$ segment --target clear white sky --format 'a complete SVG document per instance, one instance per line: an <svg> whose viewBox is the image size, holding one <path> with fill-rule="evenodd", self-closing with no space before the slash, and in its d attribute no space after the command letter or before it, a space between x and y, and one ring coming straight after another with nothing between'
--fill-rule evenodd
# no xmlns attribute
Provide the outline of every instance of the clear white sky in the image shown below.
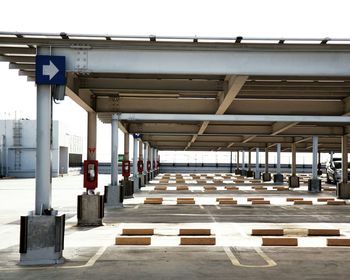
<svg viewBox="0 0 350 280"><path fill-rule="evenodd" d="M178 0L174 1L148 0L109 1L105 0L94 1L70 0L51 1L39 0L28 1L24 0L2 0L0 12L0 31L46 32L88 33L107 34L144 35L177 35L222 36L270 37L303 37L308 38L317 37L350 38L350 1L342 0L325 1L321 0L242 0L238 1L220 0L211 1L201 0ZM36 105L36 91L34 83L28 83L24 77L19 77L16 70L8 70L8 63L0 63L0 118L11 113L18 112L17 116L35 119ZM64 123L70 133L85 136L86 132L86 114L67 98L63 103L55 107L55 113L54 117ZM98 142L97 151L99 160L109 160L109 145L105 145L104 139L109 138L110 128L101 124L98 127Z"/></svg>

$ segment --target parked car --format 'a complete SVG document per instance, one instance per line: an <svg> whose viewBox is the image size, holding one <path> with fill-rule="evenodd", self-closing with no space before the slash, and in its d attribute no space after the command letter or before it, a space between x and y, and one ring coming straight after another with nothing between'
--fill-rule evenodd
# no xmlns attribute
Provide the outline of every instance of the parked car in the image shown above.
<svg viewBox="0 0 350 280"><path fill-rule="evenodd" d="M333 158L327 162L326 167L327 183L332 183L337 184L337 182L340 182L342 174L342 159L340 158ZM348 165L348 179L350 179L350 162Z"/></svg>

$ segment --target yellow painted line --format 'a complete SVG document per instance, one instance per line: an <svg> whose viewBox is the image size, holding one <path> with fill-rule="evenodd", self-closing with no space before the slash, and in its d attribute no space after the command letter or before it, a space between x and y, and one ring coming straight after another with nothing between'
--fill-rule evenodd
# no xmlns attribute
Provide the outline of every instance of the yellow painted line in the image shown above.
<svg viewBox="0 0 350 280"><path fill-rule="evenodd" d="M202 209L204 209L203 205L199 204L199 207Z"/></svg>
<svg viewBox="0 0 350 280"><path fill-rule="evenodd" d="M224 250L231 262L234 266L252 268L267 268L277 266L277 263L274 261L269 257L259 248L254 248L258 255L262 257L265 260L266 264L267 265L247 265L241 264L230 249L229 247L224 247Z"/></svg>
<svg viewBox="0 0 350 280"><path fill-rule="evenodd" d="M215 205L218 210L222 209L221 208L220 206L216 205Z"/></svg>
<svg viewBox="0 0 350 280"><path fill-rule="evenodd" d="M100 257L101 257L108 247L109 246L103 246L97 251L95 255L90 258L84 265L72 266L64 266L56 265L41 267L43 266L38 267L28 266L17 266L13 268L0 268L0 271L4 271L29 270L38 270L57 269L76 269L81 268L92 267Z"/></svg>
<svg viewBox="0 0 350 280"><path fill-rule="evenodd" d="M138 209L140 205L136 205L134 208L134 209Z"/></svg>

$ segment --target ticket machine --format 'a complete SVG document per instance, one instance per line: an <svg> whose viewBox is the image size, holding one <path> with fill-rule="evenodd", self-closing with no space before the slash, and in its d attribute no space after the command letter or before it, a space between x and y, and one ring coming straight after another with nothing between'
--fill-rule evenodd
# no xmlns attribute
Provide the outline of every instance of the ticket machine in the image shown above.
<svg viewBox="0 0 350 280"><path fill-rule="evenodd" d="M88 189L87 190L87 191L91 191L93 192L98 186L98 161L94 160L85 160L84 163L84 188Z"/></svg>
<svg viewBox="0 0 350 280"><path fill-rule="evenodd" d="M142 160L138 160L137 165L138 174L142 174L143 172L144 166L143 165L143 161Z"/></svg>
<svg viewBox="0 0 350 280"><path fill-rule="evenodd" d="M126 160L122 161L122 175L124 178L128 178L130 175L130 162L129 160Z"/></svg>

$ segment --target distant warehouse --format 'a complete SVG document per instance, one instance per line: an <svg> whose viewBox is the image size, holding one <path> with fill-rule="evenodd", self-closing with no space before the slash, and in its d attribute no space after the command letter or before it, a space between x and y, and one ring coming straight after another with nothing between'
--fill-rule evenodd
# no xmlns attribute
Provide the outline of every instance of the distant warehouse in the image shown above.
<svg viewBox="0 0 350 280"><path fill-rule="evenodd" d="M19 119L21 120L0 120L0 177L17 177L26 178L35 177L36 157L36 120ZM81 136L67 134L63 128L59 126L59 121L53 121L52 136L52 145L51 149L52 157L52 176L56 177L60 174L68 174L70 168L80 167L82 162L83 140Z"/></svg>

